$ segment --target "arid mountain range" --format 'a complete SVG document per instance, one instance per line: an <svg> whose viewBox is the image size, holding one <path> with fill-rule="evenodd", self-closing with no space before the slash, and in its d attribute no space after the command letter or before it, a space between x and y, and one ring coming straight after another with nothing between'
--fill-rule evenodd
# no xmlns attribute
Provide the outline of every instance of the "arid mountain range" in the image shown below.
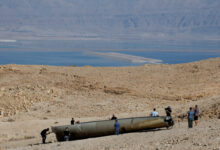
<svg viewBox="0 0 220 150"><path fill-rule="evenodd" d="M2 0L0 3L0 38L7 39L26 39L31 37L38 38L71 38L106 38L110 39L114 38L125 39L179 39L203 39L214 40L219 39L220 27L220 9L219 11L220 3L218 0L183 0L156 0L152 1L148 0L104 0L106 1L98 0L80 0L52 0Z"/></svg>

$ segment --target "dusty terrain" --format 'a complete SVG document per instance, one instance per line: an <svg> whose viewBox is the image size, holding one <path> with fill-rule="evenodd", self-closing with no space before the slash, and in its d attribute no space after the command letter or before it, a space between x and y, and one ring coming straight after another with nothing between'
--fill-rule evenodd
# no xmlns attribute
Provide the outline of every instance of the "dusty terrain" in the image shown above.
<svg viewBox="0 0 220 150"><path fill-rule="evenodd" d="M220 58L216 58L192 63L172 65L165 64L151 65L146 65L138 67L93 67L89 66L81 67L29 66L25 65L6 65L0 66L0 108L1 112L0 125L0 149L31 149L35 150L46 149L56 150L61 149L101 149L105 150L126 149L205 149L220 149ZM101 119L107 119L114 113L120 118L124 117L141 116L149 115L153 108L156 107L160 115L165 115L164 108L169 105L173 108L173 114L176 124L172 129L168 130L164 129L156 131L130 133L117 136L109 136L61 143L57 142L54 135L50 134L47 140L49 143L45 145L40 144L41 142L40 131L44 128L56 125L69 124L71 118L73 117L82 122L85 121ZM186 113L190 106L194 106L198 104L201 111L199 125L191 129L187 129Z"/></svg>

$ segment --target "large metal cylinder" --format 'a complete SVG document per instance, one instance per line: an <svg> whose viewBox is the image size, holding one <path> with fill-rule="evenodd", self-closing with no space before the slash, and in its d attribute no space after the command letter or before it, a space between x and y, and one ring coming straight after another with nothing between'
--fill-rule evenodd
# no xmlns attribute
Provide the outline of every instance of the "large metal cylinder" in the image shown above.
<svg viewBox="0 0 220 150"><path fill-rule="evenodd" d="M115 121L116 120L101 120L103 121L99 121L85 122L81 123L72 125L56 126L51 126L52 130L56 135L58 141L64 141L64 132L66 128L68 128L70 132L70 140L80 139L92 137L104 136L109 135L113 135L115 131L114 127ZM167 122L166 117L161 116L163 117L140 117L128 118L118 119L119 124L120 122L120 127L119 131L120 133L133 132L141 130L152 129L159 128L168 127L171 125Z"/></svg>

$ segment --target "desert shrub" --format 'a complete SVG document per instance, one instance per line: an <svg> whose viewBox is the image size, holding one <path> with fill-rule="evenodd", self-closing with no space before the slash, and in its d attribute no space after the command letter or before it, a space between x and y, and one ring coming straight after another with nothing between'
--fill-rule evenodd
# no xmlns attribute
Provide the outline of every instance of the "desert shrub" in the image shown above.
<svg viewBox="0 0 220 150"><path fill-rule="evenodd" d="M11 118L10 118L6 121L10 122L14 122L15 120Z"/></svg>
<svg viewBox="0 0 220 150"><path fill-rule="evenodd" d="M45 120L49 119L47 117L43 117L44 121Z"/></svg>
<svg viewBox="0 0 220 150"><path fill-rule="evenodd" d="M32 139L36 137L33 136L24 136L24 139Z"/></svg>

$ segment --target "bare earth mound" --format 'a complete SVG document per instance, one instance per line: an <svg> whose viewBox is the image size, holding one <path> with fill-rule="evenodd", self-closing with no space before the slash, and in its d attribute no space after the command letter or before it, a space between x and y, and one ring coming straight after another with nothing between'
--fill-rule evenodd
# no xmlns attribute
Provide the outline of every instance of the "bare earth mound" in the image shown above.
<svg viewBox="0 0 220 150"><path fill-rule="evenodd" d="M219 130L220 108L220 58L216 58L192 63L172 65L165 64L151 65L147 65L136 67L67 67L12 65L6 65L0 66L0 109L2 118L0 120L0 149L14 148L15 149L120 149L200 149L216 149L220 148ZM40 141L39 133L41 129L54 125L68 124L72 117L84 121L99 119L108 119L113 113L120 117L144 116L149 115L150 111L155 107L159 112L159 114L164 115L164 107L170 105L174 111L173 115L176 121L176 125L173 129L157 131L126 134L118 136L113 136L90 139L65 143L56 143L55 135L49 135L48 140L53 144L41 145L37 145ZM186 117L186 113L189 107L198 104L201 110L201 118L198 126L191 130L187 130Z"/></svg>

